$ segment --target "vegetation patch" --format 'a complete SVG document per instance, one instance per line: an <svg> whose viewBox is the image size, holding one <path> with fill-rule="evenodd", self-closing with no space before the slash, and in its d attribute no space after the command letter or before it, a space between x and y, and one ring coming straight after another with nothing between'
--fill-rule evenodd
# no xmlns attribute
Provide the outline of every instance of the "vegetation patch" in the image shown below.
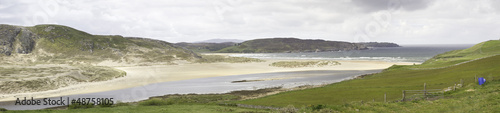
<svg viewBox="0 0 500 113"><path fill-rule="evenodd" d="M29 92L34 92L50 90L56 89L79 83L80 82L91 82L111 80L112 79L125 76L127 74L123 71L119 70L109 67L102 66L98 66L80 65L82 66L56 67L22 67L0 68L0 72L2 76L0 76L0 93L3 94L7 94Z"/></svg>
<svg viewBox="0 0 500 113"><path fill-rule="evenodd" d="M166 105L170 105L174 104L170 101L165 100L157 98L152 98L154 99L150 99L143 101L139 102L139 105L146 106L158 106Z"/></svg>
<svg viewBox="0 0 500 113"><path fill-rule="evenodd" d="M277 67L292 68L309 67L318 67L329 66L340 65L340 63L336 61L329 61L326 60L322 61L281 61L275 62L269 65L272 66Z"/></svg>

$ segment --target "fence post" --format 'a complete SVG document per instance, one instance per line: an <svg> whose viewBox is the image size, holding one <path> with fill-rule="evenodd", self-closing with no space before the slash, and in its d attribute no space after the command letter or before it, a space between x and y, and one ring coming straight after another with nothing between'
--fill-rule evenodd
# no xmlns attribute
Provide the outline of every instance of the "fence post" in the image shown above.
<svg viewBox="0 0 500 113"><path fill-rule="evenodd" d="M403 92L402 95L402 101L405 101L405 90L401 91Z"/></svg>
<svg viewBox="0 0 500 113"><path fill-rule="evenodd" d="M428 97L425 95L427 94L426 87L426 83L424 83L424 97Z"/></svg>
<svg viewBox="0 0 500 113"><path fill-rule="evenodd" d="M463 79L460 79L461 87L463 87L464 86Z"/></svg>
<svg viewBox="0 0 500 113"><path fill-rule="evenodd" d="M478 80L477 79L477 75L476 74L474 78L474 82L475 84Z"/></svg>
<svg viewBox="0 0 500 113"><path fill-rule="evenodd" d="M456 88L457 84L455 82L454 87L454 91L456 91Z"/></svg>
<svg viewBox="0 0 500 113"><path fill-rule="evenodd" d="M386 92L384 95L384 102L386 102Z"/></svg>

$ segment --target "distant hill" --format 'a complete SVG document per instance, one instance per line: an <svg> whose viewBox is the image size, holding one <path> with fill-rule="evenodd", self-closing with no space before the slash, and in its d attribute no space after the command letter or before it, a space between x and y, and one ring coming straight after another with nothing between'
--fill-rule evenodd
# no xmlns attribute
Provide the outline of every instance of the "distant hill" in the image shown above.
<svg viewBox="0 0 500 113"><path fill-rule="evenodd" d="M92 35L87 33L70 27L58 25L38 25L30 27L7 25L0 25L0 56L4 59L2 62L12 63L41 62L52 63L89 62L98 62L107 60L111 60L117 62L138 63L141 62L169 62L175 60L187 60L200 58L199 56L191 51L180 47L177 47L168 42L157 40L144 38L124 37L116 35Z"/></svg>
<svg viewBox="0 0 500 113"><path fill-rule="evenodd" d="M367 47L401 47L401 46L395 43L385 42L365 42L363 43L358 43L361 44L365 45Z"/></svg>
<svg viewBox="0 0 500 113"><path fill-rule="evenodd" d="M186 48L195 52L211 52L218 51L227 47L229 47L233 46L238 43L231 42L217 43L190 43L183 42L179 43L175 43L174 45L181 47L182 47Z"/></svg>
<svg viewBox="0 0 500 113"><path fill-rule="evenodd" d="M226 42L239 43L244 42L244 40L234 39L211 39L207 40L195 42L193 43L228 43Z"/></svg>
<svg viewBox="0 0 500 113"><path fill-rule="evenodd" d="M362 44L353 43L347 42L336 41L314 40L307 39L307 40L300 39L294 38L267 38L265 39L258 39L246 41L233 46L222 49L216 52L229 53L269 53L292 52L316 52L329 51L361 50L367 49L367 47Z"/></svg>

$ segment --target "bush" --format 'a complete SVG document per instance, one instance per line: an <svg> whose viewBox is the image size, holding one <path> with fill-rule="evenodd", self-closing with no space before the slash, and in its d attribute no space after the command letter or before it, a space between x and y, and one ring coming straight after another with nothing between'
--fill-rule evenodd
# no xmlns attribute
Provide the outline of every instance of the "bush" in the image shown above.
<svg viewBox="0 0 500 113"><path fill-rule="evenodd" d="M147 100L146 100L139 103L139 105L146 106L155 106L168 105L172 105L173 103L174 102L166 101L161 99L155 98Z"/></svg>
<svg viewBox="0 0 500 113"><path fill-rule="evenodd" d="M8 110L4 108L0 108L0 111L6 111Z"/></svg>
<svg viewBox="0 0 500 113"><path fill-rule="evenodd" d="M298 112L298 108L297 110L293 105L288 105L287 107L281 108L280 107L279 112L284 113L297 113Z"/></svg>
<svg viewBox="0 0 500 113"><path fill-rule="evenodd" d="M327 107L324 105L318 104L320 105L310 105L306 108L309 108L313 110L311 111L321 111L319 110L323 109Z"/></svg>

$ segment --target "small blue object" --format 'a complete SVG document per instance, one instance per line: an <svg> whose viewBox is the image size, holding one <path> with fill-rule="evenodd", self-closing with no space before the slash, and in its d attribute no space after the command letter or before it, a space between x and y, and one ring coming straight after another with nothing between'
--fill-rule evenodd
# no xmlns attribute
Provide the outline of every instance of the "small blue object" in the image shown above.
<svg viewBox="0 0 500 113"><path fill-rule="evenodd" d="M483 77L479 77L481 78L478 78L478 82L480 86L481 85L485 83L485 79Z"/></svg>

